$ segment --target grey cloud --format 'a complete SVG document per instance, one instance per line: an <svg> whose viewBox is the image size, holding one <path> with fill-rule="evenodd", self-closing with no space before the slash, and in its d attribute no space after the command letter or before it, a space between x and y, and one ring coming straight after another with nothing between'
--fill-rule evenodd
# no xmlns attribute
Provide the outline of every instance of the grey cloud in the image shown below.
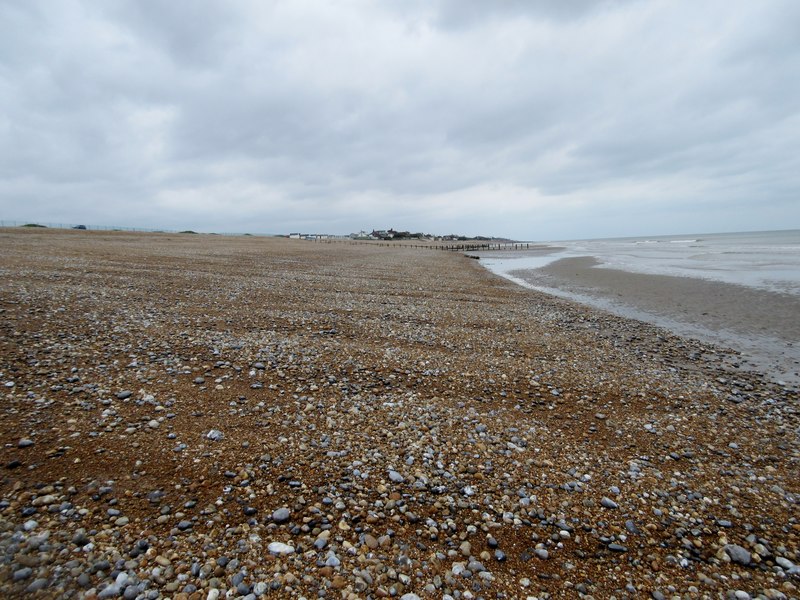
<svg viewBox="0 0 800 600"><path fill-rule="evenodd" d="M493 2L486 2L482 0L441 0L433 4L436 8L434 23L443 27L455 29L479 25L488 21L519 18L542 19L561 21L580 19L601 11L608 10L622 3L622 0L576 0L564 1L542 0L500 0Z"/></svg>
<svg viewBox="0 0 800 600"><path fill-rule="evenodd" d="M237 43L236 30L247 26L235 9L236 3L219 2L212 0L194 0L190 2L162 2L158 0L141 0L134 2L122 0L113 0L99 5L98 10L103 11L107 20L131 35L156 47L174 62L186 68L209 69L219 65L228 48Z"/></svg>
<svg viewBox="0 0 800 600"><path fill-rule="evenodd" d="M492 227L497 234L536 236L535 222L567 223L581 214L632 213L630 201L615 196L645 194L649 213L670 211L669 189L716 206L722 196L744 208L755 193L800 218L786 199L800 183L796 152L800 129L796 99L800 93L800 48L791 41L799 10L789 1L693 4L666 2L442 2L380 5L355 0L313 9L300 3L115 1L99 4L75 0L63 3L5 2L0 14L0 209L22 215L20 200L43 215L71 213L170 222L188 217L190 228L236 229L260 219L271 226L334 225L342 232L374 225L433 230Z"/></svg>

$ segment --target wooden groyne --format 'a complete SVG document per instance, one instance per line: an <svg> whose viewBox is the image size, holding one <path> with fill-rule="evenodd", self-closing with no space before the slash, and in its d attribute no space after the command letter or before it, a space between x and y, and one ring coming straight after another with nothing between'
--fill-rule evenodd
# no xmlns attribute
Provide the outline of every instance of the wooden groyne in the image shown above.
<svg viewBox="0 0 800 600"><path fill-rule="evenodd" d="M316 239L315 242L320 243L346 243L352 245L368 245L386 247L393 247L401 249L417 249L441 251L462 252L491 251L504 251L527 250L532 246L535 248L537 244L512 242L506 243L484 243L430 244L412 244L403 242L356 240L328 239Z"/></svg>

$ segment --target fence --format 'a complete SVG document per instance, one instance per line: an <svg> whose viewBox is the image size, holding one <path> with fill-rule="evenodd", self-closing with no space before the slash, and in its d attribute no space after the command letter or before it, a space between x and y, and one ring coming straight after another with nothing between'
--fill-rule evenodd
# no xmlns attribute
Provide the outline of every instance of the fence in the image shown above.
<svg viewBox="0 0 800 600"><path fill-rule="evenodd" d="M386 241L346 240L336 239L318 239L313 241L328 243L339 242L343 241L352 245L368 245L388 247L393 247L401 249L408 248L444 251L465 252L469 251L524 250L530 249L531 243L527 242L523 243L517 242L489 243L441 244L413 244L400 241L396 242Z"/></svg>

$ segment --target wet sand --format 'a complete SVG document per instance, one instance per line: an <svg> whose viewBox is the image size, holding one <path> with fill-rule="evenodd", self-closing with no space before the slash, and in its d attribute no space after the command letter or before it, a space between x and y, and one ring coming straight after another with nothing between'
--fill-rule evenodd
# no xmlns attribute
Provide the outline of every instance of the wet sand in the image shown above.
<svg viewBox="0 0 800 600"><path fill-rule="evenodd" d="M509 274L537 288L548 289L610 309L619 314L665 326L681 334L697 336L708 341L729 345L743 353L742 364L750 368L766 370L777 378L796 384L800 383L800 298L737 285L692 278L633 273L620 270L597 267L600 263L591 256L558 260L540 269L513 271Z"/></svg>
<svg viewBox="0 0 800 600"><path fill-rule="evenodd" d="M797 393L754 374L731 371L723 349L515 285L459 253L370 245L196 235L0 230L0 598L169 598L176 600L267 598L642 598L797 597L800 572L800 404Z"/></svg>

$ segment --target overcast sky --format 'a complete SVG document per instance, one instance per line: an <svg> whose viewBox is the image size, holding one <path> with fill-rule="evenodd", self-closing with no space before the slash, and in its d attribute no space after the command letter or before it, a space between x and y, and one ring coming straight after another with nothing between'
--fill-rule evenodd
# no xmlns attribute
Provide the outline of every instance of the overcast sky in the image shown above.
<svg viewBox="0 0 800 600"><path fill-rule="evenodd" d="M343 233L373 228L512 237L532 240L800 228L800 3L796 0L483 0L287 0L270 2L259 0L1 0L0 5L0 219L229 232L287 233L291 231Z"/></svg>

